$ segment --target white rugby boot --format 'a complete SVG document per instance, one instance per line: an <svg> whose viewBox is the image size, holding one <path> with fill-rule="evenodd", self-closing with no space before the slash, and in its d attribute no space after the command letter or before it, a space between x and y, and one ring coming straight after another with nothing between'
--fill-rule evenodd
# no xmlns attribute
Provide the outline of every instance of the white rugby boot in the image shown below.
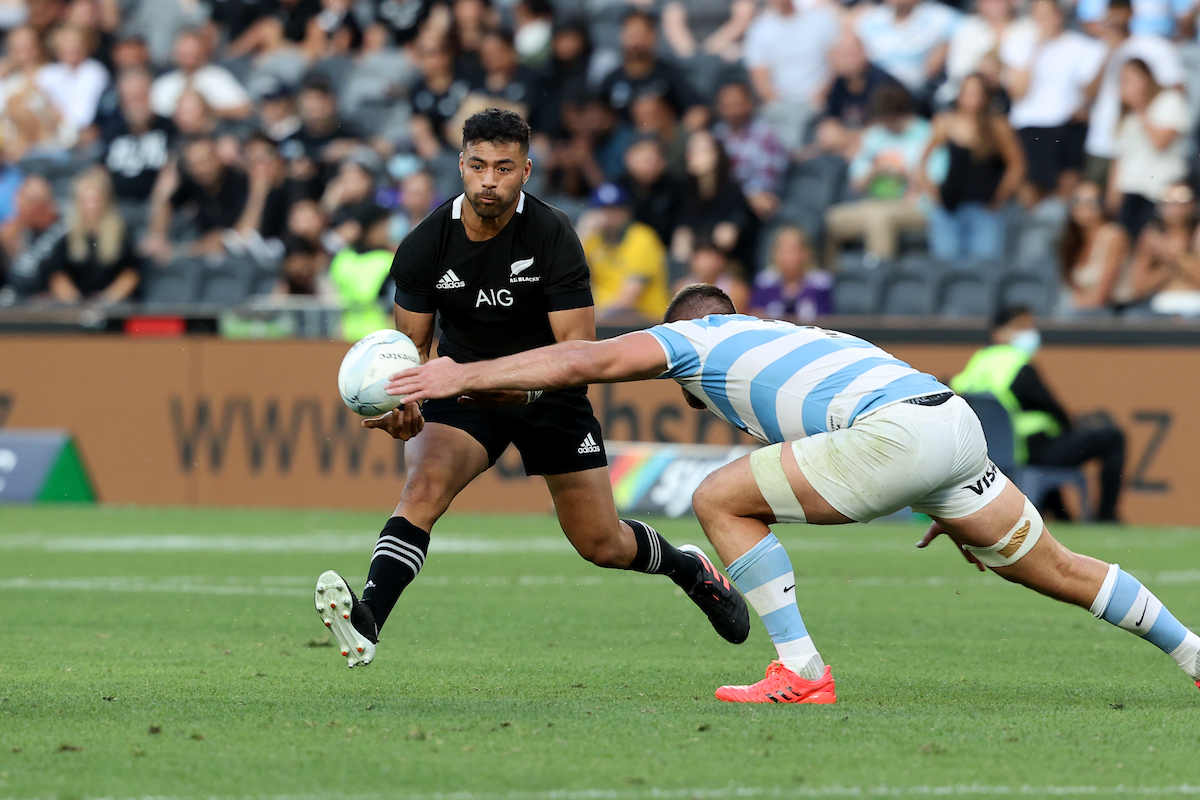
<svg viewBox="0 0 1200 800"><path fill-rule="evenodd" d="M375 656L378 632L371 609L358 599L346 581L337 572L330 570L321 574L317 581L315 589L315 607L326 627L330 629L338 644L342 655L347 657L349 668L370 664Z"/></svg>

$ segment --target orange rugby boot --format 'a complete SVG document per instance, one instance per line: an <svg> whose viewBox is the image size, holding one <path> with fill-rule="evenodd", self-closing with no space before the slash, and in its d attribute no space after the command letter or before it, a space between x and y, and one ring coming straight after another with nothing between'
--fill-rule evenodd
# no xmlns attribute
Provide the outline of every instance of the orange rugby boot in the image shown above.
<svg viewBox="0 0 1200 800"><path fill-rule="evenodd" d="M779 661L772 661L767 669L765 678L752 685L729 685L718 688L716 692L717 699L728 702L757 703L796 703L831 704L836 702L835 686L830 667L826 665L824 675L816 680L807 680L787 668Z"/></svg>

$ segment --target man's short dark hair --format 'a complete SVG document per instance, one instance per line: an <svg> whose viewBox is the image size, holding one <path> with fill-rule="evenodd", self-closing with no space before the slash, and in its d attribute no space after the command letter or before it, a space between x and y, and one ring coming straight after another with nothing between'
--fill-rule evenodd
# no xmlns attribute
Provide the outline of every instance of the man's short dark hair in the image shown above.
<svg viewBox="0 0 1200 800"><path fill-rule="evenodd" d="M657 30L659 20L657 15L651 10L645 7L631 4L625 7L622 13L622 24L626 23L632 20L642 20Z"/></svg>
<svg viewBox="0 0 1200 800"><path fill-rule="evenodd" d="M530 127L520 115L512 111L498 108L490 108L473 115L466 120L463 127L463 145L464 149L473 144L480 142L503 144L517 143L520 147L522 154L528 154L531 131Z"/></svg>
<svg viewBox="0 0 1200 800"><path fill-rule="evenodd" d="M297 255L310 256L315 255L321 252L321 248L316 244L300 237L289 235L284 239L285 253L285 258Z"/></svg>
<svg viewBox="0 0 1200 800"><path fill-rule="evenodd" d="M907 90L899 84L891 81L880 84L868 97L868 103L871 119L876 120L892 117L906 116L915 112L915 105L911 96Z"/></svg>
<svg viewBox="0 0 1200 800"><path fill-rule="evenodd" d="M721 81L717 89L718 94L728 88L737 88L741 90L753 100L757 101L757 95L752 85L748 79L739 76L735 76Z"/></svg>
<svg viewBox="0 0 1200 800"><path fill-rule="evenodd" d="M1003 307L997 310L992 319L992 331L1006 326L1019 317L1025 315L1034 313L1030 307L1022 305L1013 305Z"/></svg>
<svg viewBox="0 0 1200 800"><path fill-rule="evenodd" d="M1128 11L1132 11L1132 0L1109 0L1108 7L1110 9L1119 9Z"/></svg>
<svg viewBox="0 0 1200 800"><path fill-rule="evenodd" d="M664 158L666 154L665 147L662 141L656 134L650 133L636 133L626 149L626 152L634 147L646 144L652 145Z"/></svg>
<svg viewBox="0 0 1200 800"><path fill-rule="evenodd" d="M672 322L684 319L694 319L713 314L732 314L737 312L732 300L722 289L710 284L697 283L686 286L677 293L671 301L664 316L664 322Z"/></svg>
<svg viewBox="0 0 1200 800"><path fill-rule="evenodd" d="M553 17L555 12L554 5L550 0L520 0L530 14L537 17Z"/></svg>
<svg viewBox="0 0 1200 800"><path fill-rule="evenodd" d="M178 142L179 152L183 152L194 145L201 144L211 145L215 147L216 143L216 139L212 136L207 134L192 134L184 137Z"/></svg>
<svg viewBox="0 0 1200 800"><path fill-rule="evenodd" d="M511 49L515 49L515 34L511 29L504 27L490 27L483 32L483 37L493 37L499 39Z"/></svg>
<svg viewBox="0 0 1200 800"><path fill-rule="evenodd" d="M300 87L300 92L318 92L330 96L335 96L335 92L333 83L328 76L321 73L311 73L303 78Z"/></svg>

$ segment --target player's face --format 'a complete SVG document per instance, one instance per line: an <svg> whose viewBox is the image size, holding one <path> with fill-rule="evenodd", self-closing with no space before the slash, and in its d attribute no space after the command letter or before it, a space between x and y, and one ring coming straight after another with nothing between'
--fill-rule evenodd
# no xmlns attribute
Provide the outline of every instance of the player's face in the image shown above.
<svg viewBox="0 0 1200 800"><path fill-rule="evenodd" d="M529 176L532 164L517 143L478 142L467 145L460 157L460 165L466 197L475 213L481 218L488 219L500 217L515 205L522 187Z"/></svg>

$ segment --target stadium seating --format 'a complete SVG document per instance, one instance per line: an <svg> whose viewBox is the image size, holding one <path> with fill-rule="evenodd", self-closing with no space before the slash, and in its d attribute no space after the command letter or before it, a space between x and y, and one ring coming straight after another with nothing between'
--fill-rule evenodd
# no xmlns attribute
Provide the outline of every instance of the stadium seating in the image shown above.
<svg viewBox="0 0 1200 800"><path fill-rule="evenodd" d="M228 259L215 266L208 266L203 272L199 298L200 303L231 306L238 305L249 296L254 275L253 265L249 262L236 259Z"/></svg>
<svg viewBox="0 0 1200 800"><path fill-rule="evenodd" d="M931 274L922 274L911 272L896 272L884 278L882 284L879 312L885 315L918 316L926 316L934 313L935 301L936 277Z"/></svg>
<svg viewBox="0 0 1200 800"><path fill-rule="evenodd" d="M823 229L825 210L841 199L845 188L847 165L842 159L832 156L818 156L791 166L786 178L781 216L803 225L806 218L814 217L818 220L819 230Z"/></svg>
<svg viewBox="0 0 1200 800"><path fill-rule="evenodd" d="M1000 283L997 298L1000 307L1017 305L1029 307L1036 315L1046 315L1052 313L1057 301L1058 288L1057 281L1035 273L1009 275Z"/></svg>
<svg viewBox="0 0 1200 800"><path fill-rule="evenodd" d="M204 266L203 260L195 259L178 259L167 265L150 265L144 270L145 286L143 294L144 302L150 305L161 304L175 305L193 303L198 298L201 277Z"/></svg>
<svg viewBox="0 0 1200 800"><path fill-rule="evenodd" d="M937 306L943 316L958 317L990 317L994 309L994 278L989 273L972 270L950 271L942 277L938 291Z"/></svg>
<svg viewBox="0 0 1200 800"><path fill-rule="evenodd" d="M835 314L870 315L876 313L881 272L878 270L860 269L844 269L836 273L832 301Z"/></svg>

